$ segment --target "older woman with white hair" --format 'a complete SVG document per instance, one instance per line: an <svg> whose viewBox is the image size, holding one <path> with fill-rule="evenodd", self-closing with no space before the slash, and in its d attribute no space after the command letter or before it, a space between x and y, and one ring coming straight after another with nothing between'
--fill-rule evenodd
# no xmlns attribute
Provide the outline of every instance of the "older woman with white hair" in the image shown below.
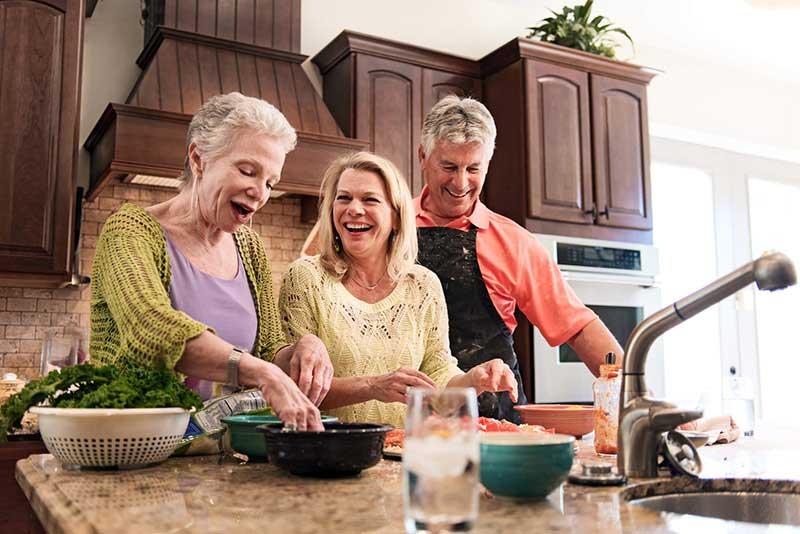
<svg viewBox="0 0 800 534"><path fill-rule="evenodd" d="M214 383L258 387L271 407L284 422L299 429L322 429L317 405L326 395L333 371L324 345L313 335L297 337L291 345L286 342L273 295L270 265L261 238L248 225L257 211L265 205L274 186L278 183L286 155L296 144L296 133L279 110L262 100L232 93L210 98L194 116L188 130L186 164L180 193L164 202L144 209L127 203L109 217L99 238L93 266L90 351L95 361L112 364L134 364L172 369L188 376L187 383L206 400L220 389Z"/></svg>
<svg viewBox="0 0 800 534"><path fill-rule="evenodd" d="M284 278L279 299L281 315L288 338L293 341L311 333L320 337L330 351L335 377L320 408L344 421L389 423L402 428L405 411L406 389L411 386L427 388L472 386L478 391L508 391L515 397L517 385L509 368L499 360L489 361L465 373L460 370L449 349L447 312L441 283L434 273L416 263L417 240L412 199L405 182L391 161L370 153L360 152L336 160L326 171L321 188L320 217L311 239L316 239L320 254L294 261Z"/></svg>

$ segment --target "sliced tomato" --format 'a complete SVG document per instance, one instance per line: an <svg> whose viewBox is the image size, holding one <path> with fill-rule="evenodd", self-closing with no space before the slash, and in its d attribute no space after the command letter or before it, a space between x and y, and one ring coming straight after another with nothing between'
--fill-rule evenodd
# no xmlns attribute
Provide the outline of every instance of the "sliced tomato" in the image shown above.
<svg viewBox="0 0 800 534"><path fill-rule="evenodd" d="M404 437L404 429L395 429L387 432L384 443L384 447L397 447L403 445Z"/></svg>

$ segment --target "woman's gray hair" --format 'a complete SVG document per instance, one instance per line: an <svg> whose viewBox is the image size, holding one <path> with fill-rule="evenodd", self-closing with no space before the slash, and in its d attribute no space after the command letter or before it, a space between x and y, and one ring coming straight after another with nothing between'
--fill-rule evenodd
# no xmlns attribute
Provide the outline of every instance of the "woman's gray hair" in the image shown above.
<svg viewBox="0 0 800 534"><path fill-rule="evenodd" d="M193 142L201 156L210 160L218 158L228 150L238 134L242 131L247 130L267 135L276 139L283 147L286 153L294 149L297 139L295 130L284 116L276 107L261 99L246 96L236 92L214 96L204 103L192 118L187 135L187 156L185 161L182 187L194 182L188 155L189 147Z"/></svg>
<svg viewBox="0 0 800 534"><path fill-rule="evenodd" d="M426 157L430 155L439 140L458 144L478 142L488 149L490 158L494 150L496 134L496 128L494 120L487 108L477 100L470 98L463 98L453 95L448 95L435 104L426 116L423 123L421 143Z"/></svg>
<svg viewBox="0 0 800 534"><path fill-rule="evenodd" d="M393 219L397 226L388 243L387 260L388 275L395 282L408 273L416 262L418 247L414 206L411 194L404 178L395 165L387 159L369 152L361 151L336 158L326 170L321 184L319 218L311 234L320 254L320 263L331 276L338 280L342 279L350 269L350 260L337 235L333 219L333 207L340 178L346 170L351 169L372 172L384 182L388 196L387 200L393 211Z"/></svg>

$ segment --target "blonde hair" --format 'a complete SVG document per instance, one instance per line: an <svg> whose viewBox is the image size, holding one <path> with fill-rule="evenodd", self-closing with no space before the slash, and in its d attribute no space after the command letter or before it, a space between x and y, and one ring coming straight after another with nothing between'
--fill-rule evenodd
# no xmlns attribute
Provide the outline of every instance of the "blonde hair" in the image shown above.
<svg viewBox="0 0 800 534"><path fill-rule="evenodd" d="M195 181L190 165L188 154L190 145L194 143L198 152L203 158L214 159L222 155L228 150L238 134L246 130L265 134L276 139L287 153L294 149L297 139L296 132L285 117L276 107L261 99L245 96L237 91L212 97L202 105L192 118L187 132L186 149L187 154L184 165L181 188L190 185L194 186Z"/></svg>
<svg viewBox="0 0 800 534"><path fill-rule="evenodd" d="M496 135L496 127L492 116L486 107L480 102L471 98L463 98L453 95L448 95L437 102L428 113L424 119L421 137L421 143L426 156L430 156L437 142L444 141L460 144L478 142L486 148L490 158L494 150Z"/></svg>
<svg viewBox="0 0 800 534"><path fill-rule="evenodd" d="M387 189L388 199L396 217L397 227L390 240L387 255L388 275L393 281L397 281L407 274L416 262L418 249L414 208L412 198L406 182L395 165L385 158L368 152L357 152L340 157L333 161L325 172L320 189L319 218L306 243L306 250L311 246L315 246L320 255L320 263L327 272L337 280L341 280L348 272L350 265L346 252L340 245L338 253L334 246L336 232L333 220L333 206L339 181L343 173L349 169L372 172L382 179Z"/></svg>

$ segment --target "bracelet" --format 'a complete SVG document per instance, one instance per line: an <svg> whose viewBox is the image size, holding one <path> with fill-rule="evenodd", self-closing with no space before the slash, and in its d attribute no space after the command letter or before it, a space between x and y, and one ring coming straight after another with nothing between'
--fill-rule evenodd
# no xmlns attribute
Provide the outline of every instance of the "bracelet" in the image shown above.
<svg viewBox="0 0 800 534"><path fill-rule="evenodd" d="M241 357L245 352L234 346L229 355L227 365L227 377L226 384L235 388L240 388L239 375L239 365Z"/></svg>

